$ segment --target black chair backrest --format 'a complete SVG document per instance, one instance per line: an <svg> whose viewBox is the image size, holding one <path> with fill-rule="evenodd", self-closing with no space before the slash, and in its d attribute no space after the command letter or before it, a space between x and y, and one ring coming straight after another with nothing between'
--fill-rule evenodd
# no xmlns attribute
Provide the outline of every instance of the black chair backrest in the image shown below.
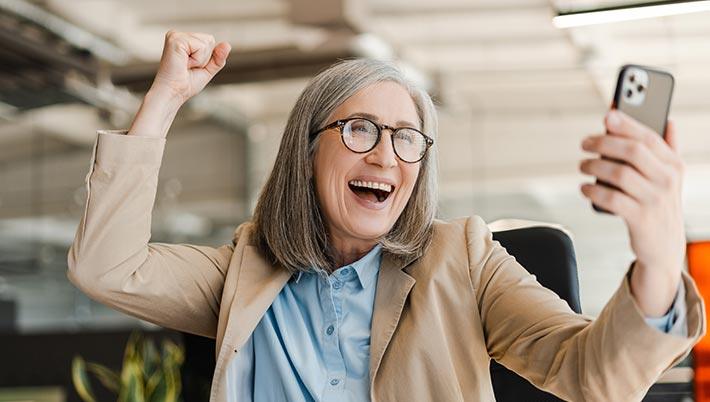
<svg viewBox="0 0 710 402"><path fill-rule="evenodd" d="M535 276L541 284L556 293L569 304L573 311L581 314L581 309L576 260L572 241L568 235L559 229L543 226L533 226L524 228L493 232L493 239L498 241L524 267ZM497 402L516 402L520 401L543 402L554 402L562 400L553 395L538 389L525 379L496 362L491 360L491 377L495 395Z"/></svg>
<svg viewBox="0 0 710 402"><path fill-rule="evenodd" d="M13 300L6 300L0 299L0 333L10 333L16 331L17 309L17 303Z"/></svg>

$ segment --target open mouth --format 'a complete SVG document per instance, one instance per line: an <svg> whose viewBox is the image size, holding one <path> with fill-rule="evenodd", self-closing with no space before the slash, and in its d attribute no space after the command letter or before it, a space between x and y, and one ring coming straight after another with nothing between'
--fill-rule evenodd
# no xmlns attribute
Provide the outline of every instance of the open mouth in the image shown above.
<svg viewBox="0 0 710 402"><path fill-rule="evenodd" d="M351 180L348 184L350 189L359 197L370 202L381 203L387 200L387 199L394 190L394 186L384 183L356 180Z"/></svg>

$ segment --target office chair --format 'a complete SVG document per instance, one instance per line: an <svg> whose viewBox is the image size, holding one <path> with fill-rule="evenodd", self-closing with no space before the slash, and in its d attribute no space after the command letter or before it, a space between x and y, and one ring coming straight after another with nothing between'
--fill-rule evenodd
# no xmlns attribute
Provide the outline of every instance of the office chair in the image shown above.
<svg viewBox="0 0 710 402"><path fill-rule="evenodd" d="M571 238L562 230L553 227L543 226L534 226L493 232L493 238L506 248L509 254L513 255L519 263L535 276L542 285L552 290L568 303L573 311L581 313L576 259ZM495 397L498 402L556 402L562 400L553 395L538 389L525 379L496 362L492 359L490 368L491 376Z"/></svg>
<svg viewBox="0 0 710 402"><path fill-rule="evenodd" d="M16 331L17 311L17 305L16 301L11 299L7 300L0 299L0 333L11 333Z"/></svg>

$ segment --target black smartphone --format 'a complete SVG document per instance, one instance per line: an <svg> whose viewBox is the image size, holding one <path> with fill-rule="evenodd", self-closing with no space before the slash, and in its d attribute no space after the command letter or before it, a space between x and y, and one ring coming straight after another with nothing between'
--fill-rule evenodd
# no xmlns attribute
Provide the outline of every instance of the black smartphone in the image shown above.
<svg viewBox="0 0 710 402"><path fill-rule="evenodd" d="M618 109L636 120L652 129L661 136L665 136L667 121L674 85L674 77L668 72L659 69L638 65L629 64L621 67L617 81L612 105L612 109ZM609 213L609 212L592 203L593 208L598 212ZM614 188L611 184L598 180L598 183Z"/></svg>

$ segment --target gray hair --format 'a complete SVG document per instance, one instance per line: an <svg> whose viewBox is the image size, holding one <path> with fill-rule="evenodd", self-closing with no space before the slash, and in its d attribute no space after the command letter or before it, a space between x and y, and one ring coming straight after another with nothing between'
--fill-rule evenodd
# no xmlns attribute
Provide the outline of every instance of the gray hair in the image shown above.
<svg viewBox="0 0 710 402"><path fill-rule="evenodd" d="M273 169L259 196L254 215L254 240L259 250L274 263L280 264L293 273L307 271L326 275L336 269L332 250L329 243L328 227L320 208L313 179L313 159L319 136L312 140L309 135L322 127L335 109L359 90L379 82L394 82L403 86L409 93L416 106L422 131L433 138L437 138L437 114L431 98L425 91L406 78L393 63L369 59L353 59L339 62L320 73L310 81L301 94L293 108L287 122ZM430 244L437 205L437 165L436 146L433 146L421 162L419 174L408 203L389 232L378 240L385 253L389 253L397 259L408 260L421 256Z"/></svg>

